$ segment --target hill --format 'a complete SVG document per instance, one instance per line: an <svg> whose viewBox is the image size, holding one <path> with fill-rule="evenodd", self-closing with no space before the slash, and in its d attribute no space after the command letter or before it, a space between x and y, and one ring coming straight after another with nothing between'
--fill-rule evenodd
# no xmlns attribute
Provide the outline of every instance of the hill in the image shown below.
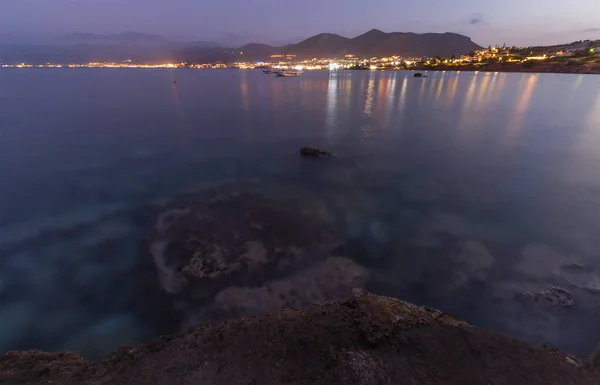
<svg viewBox="0 0 600 385"><path fill-rule="evenodd" d="M481 47L474 43L469 37L452 33L429 33L423 34L394 32L388 33L374 29L359 36L351 38L329 33L321 33L294 44L279 46L255 43L247 44L238 48L227 48L217 43L206 41L199 41L183 43L173 41L162 36L132 32L102 35L89 33L75 33L61 36L48 43L34 45L14 44L0 45L0 62L7 64L25 62L34 64L50 62L57 63L81 63L89 61L116 61L133 60L137 62L163 62L167 61L188 62L202 62L250 60L266 60L273 54L284 54L295 55L299 58L328 57L341 57L348 54L364 57L398 55L408 57L426 57L460 55Z"/></svg>
<svg viewBox="0 0 600 385"><path fill-rule="evenodd" d="M74 353L12 352L0 357L0 381L4 384L200 384L384 384L461 385L465 384L482 385L576 385L600 383L600 363L597 356L590 361L584 361L554 349L526 344L506 336L477 328L433 309L420 307L386 297L379 297L356 289L351 299L300 309L287 309L273 314L218 323L206 323L181 335L164 337L145 345L122 347L99 363L88 362Z"/></svg>
<svg viewBox="0 0 600 385"><path fill-rule="evenodd" d="M54 42L58 44L148 44L152 45L161 44L170 44L172 41L160 35L148 34L133 32L128 32L113 34L74 33L61 36L54 39Z"/></svg>
<svg viewBox="0 0 600 385"><path fill-rule="evenodd" d="M282 47L280 50L285 53L290 54L294 54L305 57L328 57L347 52L349 39L336 34L327 33L323 33L309 38L298 43Z"/></svg>
<svg viewBox="0 0 600 385"><path fill-rule="evenodd" d="M397 55L407 57L425 57L460 55L481 47L473 42L469 37L452 33L429 33L423 34L394 32L388 33L375 29L350 39L336 34L324 33L311 37L298 43L279 47L261 45L260 50L244 49L246 57L261 58L268 54L290 54L301 58L324 57L341 57L349 54L364 57Z"/></svg>
<svg viewBox="0 0 600 385"><path fill-rule="evenodd" d="M566 44L562 44L550 46L540 46L524 47L515 51L517 53L525 55L532 55L547 54L552 55L559 51L568 52L588 51L592 47L596 52L600 52L600 40L581 40Z"/></svg>

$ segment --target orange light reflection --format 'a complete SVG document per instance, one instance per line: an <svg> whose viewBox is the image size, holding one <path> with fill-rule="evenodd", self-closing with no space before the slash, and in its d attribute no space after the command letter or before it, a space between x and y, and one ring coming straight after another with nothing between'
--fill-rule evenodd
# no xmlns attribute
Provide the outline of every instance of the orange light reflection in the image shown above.
<svg viewBox="0 0 600 385"><path fill-rule="evenodd" d="M522 93L520 98L516 104L515 109L507 126L507 136L512 137L521 129L524 116L528 109L538 80L538 75L536 74L534 75L526 75L527 79Z"/></svg>

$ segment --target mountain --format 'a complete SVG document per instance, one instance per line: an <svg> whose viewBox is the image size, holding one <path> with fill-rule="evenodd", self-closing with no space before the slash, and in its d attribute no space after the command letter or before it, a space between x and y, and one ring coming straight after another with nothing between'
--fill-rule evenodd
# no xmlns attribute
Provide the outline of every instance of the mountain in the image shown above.
<svg viewBox="0 0 600 385"><path fill-rule="evenodd" d="M244 52L247 56L247 54L256 55L271 55L271 54L275 49L276 48L272 46L267 44L254 43L250 43L243 46L238 49L240 52Z"/></svg>
<svg viewBox="0 0 600 385"><path fill-rule="evenodd" d="M521 48L523 54L530 54L528 53L541 54L545 53L548 54L552 54L559 51L569 52L584 51L589 48L593 48L596 50L600 49L600 39L596 40L581 40L566 44L562 44L550 46L541 46L525 47Z"/></svg>
<svg viewBox="0 0 600 385"><path fill-rule="evenodd" d="M387 56L395 54L411 57L428 57L439 56L446 57L465 54L475 49L481 49L482 47L476 44L468 37L463 35L452 33L427 33L423 34L409 33L400 33L396 32L378 36L370 41L368 46L372 47L364 53L370 53L376 56Z"/></svg>
<svg viewBox="0 0 600 385"><path fill-rule="evenodd" d="M23 62L36 64L43 63L76 63L121 61L130 60L139 63L152 63L181 62L187 60L201 59L220 60L228 52L217 43L208 41L178 42L159 35L146 34L134 32L125 32L116 34L75 33L50 38L45 41L26 43L0 43L0 63L10 64ZM198 57L197 52L203 53Z"/></svg>
<svg viewBox="0 0 600 385"><path fill-rule="evenodd" d="M373 48L373 45L379 42L384 41L388 38L388 34L380 30L376 29L373 29L350 40L352 40L353 49L359 52L367 52Z"/></svg>
<svg viewBox="0 0 600 385"><path fill-rule="evenodd" d="M423 34L394 32L386 33L375 28L366 33L353 38L347 38L332 34L322 34L315 36L296 44L283 47L286 53L301 56L316 56L323 57L342 56L348 54L352 54L356 56L387 56L396 55L409 57L434 56L447 56L464 54L474 49L482 48L474 43L469 37L452 33L429 33Z"/></svg>
<svg viewBox="0 0 600 385"><path fill-rule="evenodd" d="M373 29L363 34L350 39L336 34L326 33L319 34L297 43L278 47L262 44L249 44L234 51L242 51L247 59L265 59L272 54L284 54L295 55L299 58L326 57L340 57L350 54L363 57L384 56L398 55L408 57L426 57L460 55L482 47L473 42L469 37L453 33L427 33L423 34L394 32L387 33L377 29Z"/></svg>
<svg viewBox="0 0 600 385"><path fill-rule="evenodd" d="M172 47L155 45L125 45L85 44L63 45L0 45L0 64L29 63L33 64L48 63L59 63L63 64L97 62L109 62L131 60L137 63L152 63L181 62L181 56L178 49L174 50Z"/></svg>
<svg viewBox="0 0 600 385"><path fill-rule="evenodd" d="M212 41L208 41L198 40L200 41L196 41L185 43L183 43L184 46L189 47L197 47L195 48L202 47L211 48L220 47L224 47L223 45L217 42Z"/></svg>
<svg viewBox="0 0 600 385"><path fill-rule="evenodd" d="M61 36L56 38L54 42L58 44L125 44L160 45L168 44L172 43L172 41L160 35L148 34L133 32L128 32L113 34L74 33Z"/></svg>
<svg viewBox="0 0 600 385"><path fill-rule="evenodd" d="M281 51L290 54L294 54L300 57L324 57L334 55L343 52L346 48L349 39L336 34L326 33L322 33L295 44L292 44L287 46L281 47Z"/></svg>
<svg viewBox="0 0 600 385"><path fill-rule="evenodd" d="M394 32L388 33L375 29L352 38L330 33L322 33L296 43L279 46L257 43L253 43L227 48L220 44L211 41L177 42L159 35L128 32L113 34L74 33L61 36L43 44L8 44L0 45L0 63L47 63L82 63L92 61L117 61L132 60L136 62L155 63L170 61L181 62L197 62L206 63L218 61L265 60L274 54L294 55L298 58L326 57L331 58L352 54L361 57L385 56L424 57L460 55L482 47L474 43L469 37L453 33L427 33L423 34Z"/></svg>
<svg viewBox="0 0 600 385"><path fill-rule="evenodd" d="M221 46L230 47L240 47L252 43L265 43L266 41L264 35L259 35L248 31L249 32L233 33L228 33L211 36L211 40L218 42Z"/></svg>

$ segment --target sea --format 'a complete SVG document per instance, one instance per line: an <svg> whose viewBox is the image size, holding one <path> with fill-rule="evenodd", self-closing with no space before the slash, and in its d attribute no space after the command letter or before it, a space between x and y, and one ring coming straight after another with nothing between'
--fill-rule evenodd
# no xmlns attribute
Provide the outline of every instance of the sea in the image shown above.
<svg viewBox="0 0 600 385"><path fill-rule="evenodd" d="M561 348L581 356L589 354L600 340L600 123L600 75L469 72L425 72L425 78L414 78L412 71L307 71L299 78L277 78L257 70L0 68L0 353L19 349L70 350L92 359L101 359L119 346L151 340L164 332L132 310L143 294L133 288L141 241L156 220L155 203L210 184L236 180L254 180L269 188L301 192L319 202L324 217L342 213L338 226L347 241L347 256L376 271L387 283L367 288L374 292L437 308L473 324L529 341ZM333 153L332 159L306 160L299 156L300 147L315 146Z"/></svg>

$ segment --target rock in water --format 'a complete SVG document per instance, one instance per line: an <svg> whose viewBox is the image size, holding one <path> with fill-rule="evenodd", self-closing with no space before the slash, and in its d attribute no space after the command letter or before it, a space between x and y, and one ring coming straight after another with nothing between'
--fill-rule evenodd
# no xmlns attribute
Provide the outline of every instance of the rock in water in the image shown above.
<svg viewBox="0 0 600 385"><path fill-rule="evenodd" d="M600 339L600 331L598 327L600 320L600 296L581 288L563 282L565 286L546 284L541 282L521 281L520 280L493 284L493 293L491 301L498 304L498 311L505 316L495 319L489 319L485 324L497 330L531 342L547 344L565 349L581 356L589 356Z"/></svg>
<svg viewBox="0 0 600 385"><path fill-rule="evenodd" d="M364 288L371 277L371 271L349 259L340 257L329 257L323 262L284 278L274 279L259 287L229 287L221 291L216 295L212 304L196 313L188 312L188 318L184 321L183 330L195 325L207 319L224 319L242 317L273 312L285 308L296 307L302 307L334 300L339 300L349 297L355 288Z"/></svg>
<svg viewBox="0 0 600 385"><path fill-rule="evenodd" d="M520 298L524 300L529 300L535 302L540 302L545 304L550 307L554 311L560 313L573 306L575 302L571 293L563 288L554 286L543 290L535 292L529 292L523 293Z"/></svg>
<svg viewBox="0 0 600 385"><path fill-rule="evenodd" d="M302 156L319 157L331 157L331 153L328 152L317 148L308 147L304 147L300 149L300 153Z"/></svg>
<svg viewBox="0 0 600 385"><path fill-rule="evenodd" d="M214 295L228 287L259 287L269 280L285 278L324 260L342 241L338 233L316 215L303 210L300 204L282 199L276 199L253 193L242 193L218 191L184 197L173 204L160 215L150 235L146 246L156 268L160 285L164 292L168 293L184 312L194 312L212 300Z"/></svg>

